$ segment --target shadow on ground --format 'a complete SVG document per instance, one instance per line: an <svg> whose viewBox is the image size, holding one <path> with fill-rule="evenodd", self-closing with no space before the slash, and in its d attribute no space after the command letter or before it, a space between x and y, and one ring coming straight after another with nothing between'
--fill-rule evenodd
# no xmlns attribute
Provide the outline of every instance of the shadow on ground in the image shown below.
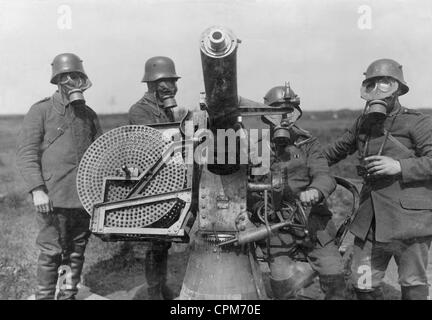
<svg viewBox="0 0 432 320"><path fill-rule="evenodd" d="M94 293L110 299L119 300L149 300L147 289L148 287L145 276L145 255L147 247L144 243L129 243L123 245L119 251L109 259L100 261L90 267L84 276L84 284ZM173 292L175 296L179 296L186 269L189 256L189 251L185 245L180 245L183 247L174 246L169 250L168 271L167 282L168 286ZM325 297L320 289L319 281L316 277L312 284L300 292L301 299L321 300ZM401 295L400 290L389 284L385 283L383 287L384 295L386 300L399 300ZM269 284L268 272L263 273L265 286L271 299L271 290ZM352 289L350 289L348 299L355 299L355 295ZM349 265L349 251L345 257L347 268Z"/></svg>
<svg viewBox="0 0 432 320"><path fill-rule="evenodd" d="M100 261L90 267L84 276L84 284L89 287L92 292L99 295L113 299L122 300L148 300L147 288L147 284L145 276L145 254L148 247L142 243L129 243L123 245L118 253L114 255L109 259ZM179 295L186 269L189 253L186 249L179 252L172 248L169 251L167 283L176 296Z"/></svg>

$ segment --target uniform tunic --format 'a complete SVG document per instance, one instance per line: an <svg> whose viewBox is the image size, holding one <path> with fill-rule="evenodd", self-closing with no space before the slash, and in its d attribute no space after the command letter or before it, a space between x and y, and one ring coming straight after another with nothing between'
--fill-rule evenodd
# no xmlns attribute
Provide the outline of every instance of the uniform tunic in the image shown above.
<svg viewBox="0 0 432 320"><path fill-rule="evenodd" d="M391 133L392 139L387 139L381 154L400 161L402 175L390 177L382 177L364 184L361 193L360 208L357 216L352 225L351 230L356 236L364 240L367 235L371 225L375 227L375 240L379 242L388 242L426 236L432 236L432 118L419 112L402 107L401 106L388 115L384 123L384 128ZM369 137L369 145L366 151L365 146L368 135L361 130L360 117L352 127L342 136L323 150L330 164L336 163L358 150L368 156L377 154L384 140L384 134ZM375 219L375 224L371 224Z"/></svg>
<svg viewBox="0 0 432 320"><path fill-rule="evenodd" d="M28 193L38 187L45 187L54 207L69 208L82 208L76 189L76 178L78 166L85 151L90 145L102 132L96 113L89 107L85 105L74 106L66 105L62 102L60 94L56 92L50 97L42 100L33 105L24 120L18 142L17 157L17 165L22 175ZM64 129L64 133L60 134L59 128ZM66 122L71 124L65 126Z"/></svg>
<svg viewBox="0 0 432 320"><path fill-rule="evenodd" d="M302 246L302 250L305 254L307 260L313 269L321 276L335 276L343 274L343 265L342 258L334 241L337 230L332 218L332 214L328 208L325 201L336 188L336 181L331 177L326 159L322 153L320 143L307 132L293 125L290 130L290 136L293 143L285 147L272 146L271 171L282 173L284 186L283 200L293 203L293 199L298 197L301 192L312 188L318 190L323 198L322 203L315 205L307 211L308 227L312 243L306 246ZM272 258L269 264L272 280L283 281L292 277L292 268L295 264L289 251L294 239L290 232L286 232L282 230L270 238L270 252ZM251 206L258 199L252 194L248 202ZM261 243L263 250L266 244Z"/></svg>
<svg viewBox="0 0 432 320"><path fill-rule="evenodd" d="M83 208L77 194L76 181L77 170L82 156L91 143L102 133L98 119L94 111L84 104L78 105L63 104L60 93L56 92L50 98L46 98L33 105L25 117L19 139L17 153L17 165L23 177L28 192L40 187L46 191L53 204L53 210L48 213L37 212L36 216L39 226L39 232L35 242L40 250L37 271L38 285L35 299L53 299L55 295L59 264L67 264L71 270L67 273L66 281L67 288L62 288L59 293L58 299L72 299L78 291L77 286L80 280L84 259L84 252L90 235L89 226L90 217Z"/></svg>
<svg viewBox="0 0 432 320"><path fill-rule="evenodd" d="M272 161L272 170L281 170L285 177L286 185L284 189L284 199L291 199L298 196L301 192L311 188L317 189L326 200L336 187L336 182L330 175L329 168L326 159L322 153L321 146L318 141L307 132L295 126L289 132L295 144L286 147L281 150L274 149L276 153L275 157ZM322 246L333 240L336 232L335 227L331 220L332 215L325 204L313 206L309 215L309 222L311 234L315 235Z"/></svg>
<svg viewBox="0 0 432 320"><path fill-rule="evenodd" d="M129 124L134 125L144 125L158 123L165 123L174 122L174 117L173 113L171 109L162 109L157 103L156 97L154 95L147 92L143 97L130 108L128 116L129 118Z"/></svg>

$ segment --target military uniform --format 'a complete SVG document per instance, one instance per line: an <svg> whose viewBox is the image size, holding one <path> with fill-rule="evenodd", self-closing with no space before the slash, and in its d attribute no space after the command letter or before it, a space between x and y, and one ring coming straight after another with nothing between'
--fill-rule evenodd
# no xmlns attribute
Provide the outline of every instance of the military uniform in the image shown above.
<svg viewBox="0 0 432 320"><path fill-rule="evenodd" d="M53 203L54 210L49 213L37 213L37 219L40 227L40 231L36 241L40 251L38 262L38 290L36 294L36 299L53 299L57 280L57 270L62 261L70 266L72 273L70 289L62 293L62 298L70 298L76 294L84 259L84 251L90 234L89 229L89 216L84 210L78 198L76 187L76 176L79 163L85 151L90 145L101 133L101 128L95 112L86 105L78 105L64 104L58 91L49 98L44 99L32 106L25 118L19 138L17 153L17 164L25 183L28 192L40 187L44 188Z"/></svg>
<svg viewBox="0 0 432 320"><path fill-rule="evenodd" d="M399 281L402 287L403 298L411 298L415 297L411 289L416 287L427 293L427 257L432 234L432 118L404 107L397 106L385 119L383 132L389 132L389 136L366 134L362 129L360 117L344 135L325 148L324 153L331 165L358 151L364 156L375 155L382 149L382 155L390 157L400 162L401 174L396 176L387 176L366 180L361 191L360 207L357 215L351 226L351 231L356 237L355 241L353 266L354 286L359 292L372 292L378 297L382 297L380 289L386 268L393 255L399 267ZM371 270L371 279L365 279L365 266Z"/></svg>
<svg viewBox="0 0 432 320"><path fill-rule="evenodd" d="M171 246L170 243L162 241L154 241L150 243L150 248L147 250L145 262L146 276L149 288L149 298L160 299L160 295L166 299L173 299L172 294L166 286L167 268L167 263L168 251ZM129 124L134 125L144 125L174 122L174 116L171 109L162 109L157 103L155 95L147 92L140 100L131 107L128 114L129 120Z"/></svg>
<svg viewBox="0 0 432 320"><path fill-rule="evenodd" d="M145 125L159 123L165 123L174 122L174 117L173 113L171 109L163 109L158 106L155 95L147 92L143 97L130 108L128 115L129 120L129 124L134 125Z"/></svg>
<svg viewBox="0 0 432 320"><path fill-rule="evenodd" d="M284 189L283 200L290 202L302 192L312 187L320 192L323 198L322 202L313 206L308 213L308 222L312 245L300 247L312 268L319 274L321 287L327 299L344 299L346 286L342 258L334 241L337 230L332 220L332 214L327 207L325 201L336 187L335 180L330 176L326 158L322 155L320 143L307 132L294 125L290 129L290 135L294 144L286 146L271 146L275 156L272 160L272 170L281 172L287 184ZM295 240L289 232L280 231L276 236L270 238L270 258L271 284L274 295L279 299L292 298L295 292L289 290L293 276L292 272L295 262L291 260L287 247Z"/></svg>

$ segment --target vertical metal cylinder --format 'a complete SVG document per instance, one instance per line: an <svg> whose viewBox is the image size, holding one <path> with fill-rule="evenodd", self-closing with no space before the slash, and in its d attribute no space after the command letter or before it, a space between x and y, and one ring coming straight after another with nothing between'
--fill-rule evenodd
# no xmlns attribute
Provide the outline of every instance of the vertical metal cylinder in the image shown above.
<svg viewBox="0 0 432 320"><path fill-rule="evenodd" d="M239 103L237 88L237 64L236 55L239 42L233 32L224 27L214 26L205 30L201 36L200 47L206 98L207 111L209 115L209 128L216 137L217 129L238 129ZM215 138L214 159L226 159L224 164L214 161L214 164L208 164L209 170L217 174L229 174L238 170L238 163L234 164L228 164L228 150L219 150L217 146L223 144L227 147L226 142L219 142ZM230 150L230 152L240 153L237 145L234 150Z"/></svg>
<svg viewBox="0 0 432 320"><path fill-rule="evenodd" d="M237 121L238 109L237 76L236 54L239 41L233 33L228 29L224 27L210 27L203 32L201 36L200 47L207 106L210 119L210 128L211 130L232 128Z"/></svg>
<svg viewBox="0 0 432 320"><path fill-rule="evenodd" d="M257 271L256 263L251 257L250 247L246 246L243 251L233 247L219 248L209 240L208 234L215 235L215 240L222 233L234 234L237 229L235 220L246 207L246 191L247 173L246 166L241 166L237 164L209 164L202 171L200 178L199 218L198 230L192 237L190 256L179 299L258 299L264 291L261 278ZM211 27L204 31L201 37L200 48L206 95L205 106L209 115L210 129L215 134L217 129L238 129L240 120L239 115L239 100L237 91L236 55L237 47L239 42L232 32L222 27ZM215 149L215 155L228 155L226 145L223 151ZM235 148L236 154L239 149L236 142Z"/></svg>

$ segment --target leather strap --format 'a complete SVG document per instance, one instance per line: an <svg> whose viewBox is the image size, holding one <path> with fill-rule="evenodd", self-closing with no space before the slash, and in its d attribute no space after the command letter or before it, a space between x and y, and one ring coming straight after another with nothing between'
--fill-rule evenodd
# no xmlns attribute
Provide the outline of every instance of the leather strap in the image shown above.
<svg viewBox="0 0 432 320"><path fill-rule="evenodd" d="M406 153L410 156L414 156L415 155L414 151L410 149L403 144L396 138L390 133L388 133L388 140L390 140L392 142L402 151Z"/></svg>
<svg viewBox="0 0 432 320"><path fill-rule="evenodd" d="M397 117L401 114L407 111L408 109L401 107L394 117L391 125L388 131L385 129L384 128L384 133L387 137L387 139L394 143L396 146L411 157L411 156L415 156L415 152L407 147L403 144L396 138L390 133L394 123Z"/></svg>
<svg viewBox="0 0 432 320"><path fill-rule="evenodd" d="M75 116L72 112L72 117L71 115L69 122L67 118L56 130L51 132L48 134L44 144L41 149L42 152L45 152L58 138L64 134L66 130L70 127L75 119Z"/></svg>

